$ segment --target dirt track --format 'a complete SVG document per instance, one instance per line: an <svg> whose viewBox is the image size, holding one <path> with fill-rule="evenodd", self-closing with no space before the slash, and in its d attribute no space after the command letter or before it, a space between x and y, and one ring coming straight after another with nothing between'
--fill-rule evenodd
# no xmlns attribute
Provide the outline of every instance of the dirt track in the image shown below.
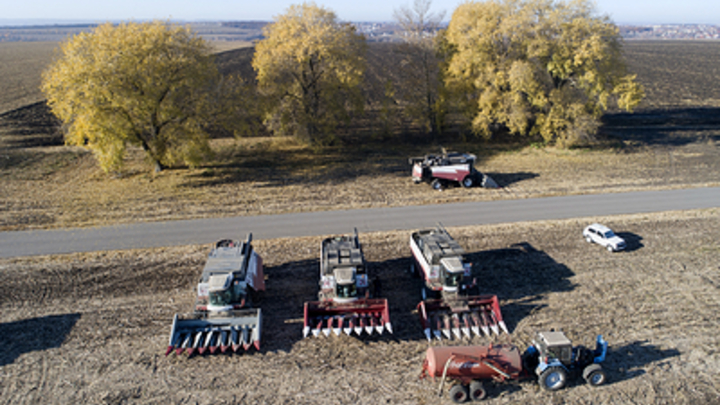
<svg viewBox="0 0 720 405"><path fill-rule="evenodd" d="M302 301L314 299L319 238L257 241L254 246L265 257L268 289L262 306L265 317L263 349L259 354L184 358L163 355L172 314L190 309L194 285L208 246L60 256L0 261L5 280L0 287L0 403L151 403L436 404L435 384L417 379L426 344L412 311L419 295L420 283L405 272L410 262L405 233L361 234L366 256L383 281L383 294L389 298L395 337L362 341L350 337L301 340ZM500 337L524 347L535 329L562 328L576 344L592 345L595 335L601 332L611 344L606 367L611 384L593 389L580 382L554 395L539 390L534 382L490 387L490 403L663 403L697 404L720 403L720 294L719 210L680 213L608 218L607 222L629 241L628 252L613 254L584 242L579 233L585 221L576 220L449 229L467 251L485 291L498 294L512 336ZM477 337L474 343L488 342Z"/></svg>

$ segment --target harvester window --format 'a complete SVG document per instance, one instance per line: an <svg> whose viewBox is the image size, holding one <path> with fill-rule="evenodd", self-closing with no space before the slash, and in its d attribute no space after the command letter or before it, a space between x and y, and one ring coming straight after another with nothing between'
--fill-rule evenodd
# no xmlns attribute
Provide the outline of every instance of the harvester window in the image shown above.
<svg viewBox="0 0 720 405"><path fill-rule="evenodd" d="M210 292L209 295L210 305L217 306L226 306L231 304L232 300L232 292L229 290L220 291Z"/></svg>
<svg viewBox="0 0 720 405"><path fill-rule="evenodd" d="M446 273L445 281L445 285L449 287L456 287L460 285L462 281L463 277L463 273Z"/></svg>
<svg viewBox="0 0 720 405"><path fill-rule="evenodd" d="M338 284L336 288L337 292L337 297L340 298L353 298L357 296L357 291L356 286L353 282L353 284L348 284L342 285Z"/></svg>

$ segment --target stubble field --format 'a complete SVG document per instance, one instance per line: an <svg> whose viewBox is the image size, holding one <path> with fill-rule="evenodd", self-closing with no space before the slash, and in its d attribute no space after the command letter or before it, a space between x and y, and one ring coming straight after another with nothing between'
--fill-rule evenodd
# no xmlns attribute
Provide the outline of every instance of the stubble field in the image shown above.
<svg viewBox="0 0 720 405"><path fill-rule="evenodd" d="M413 310L420 296L420 282L407 273L409 262L408 232L360 234L370 267L382 279L384 296L388 298L395 335L360 340L351 336L301 339L302 302L316 298L318 238L257 241L253 244L266 261L267 289L261 305L264 317L263 345L260 353L206 356L163 356L173 313L189 311L193 303L193 289L209 245L4 260L0 261L4 281L0 287L0 403L63 403L334 404L427 404L450 403L446 396L436 398L437 382L418 379L427 344ZM611 346L605 364L610 384L594 389L579 381L556 393L543 392L532 380L516 384L490 384L488 404L517 403L577 404L720 404L720 283L719 210L712 210L602 218L629 242L627 252L612 254L583 240L580 233L585 223L598 218L449 229L467 252L483 291L497 294L511 333L494 340L526 347L534 330L561 329L577 344L592 346L596 335L602 333ZM476 337L470 342L444 342L448 344L488 344L490 339Z"/></svg>

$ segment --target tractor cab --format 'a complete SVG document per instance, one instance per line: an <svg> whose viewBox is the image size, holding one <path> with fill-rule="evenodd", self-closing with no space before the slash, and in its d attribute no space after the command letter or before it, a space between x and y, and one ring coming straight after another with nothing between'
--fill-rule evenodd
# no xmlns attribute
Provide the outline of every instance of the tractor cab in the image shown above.
<svg viewBox="0 0 720 405"><path fill-rule="evenodd" d="M563 332L557 331L545 332L537 332L533 342L539 354L540 359L543 359L545 363L551 363L554 359L568 367L572 362L572 342L567 338Z"/></svg>

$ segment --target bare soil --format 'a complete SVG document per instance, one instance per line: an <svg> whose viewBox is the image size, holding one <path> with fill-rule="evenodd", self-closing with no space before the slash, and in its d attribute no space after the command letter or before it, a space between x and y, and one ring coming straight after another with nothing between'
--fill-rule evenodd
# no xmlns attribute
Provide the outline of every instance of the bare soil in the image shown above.
<svg viewBox="0 0 720 405"><path fill-rule="evenodd" d="M173 313L190 311L193 301L193 289L209 246L198 246L1 260L0 267L4 278L0 292L0 403L65 403L332 404L449 404L448 396L436 397L437 382L418 379L427 344L414 311L421 283L406 272L410 263L407 232L360 234L368 261L382 280L383 294L388 298L395 335L364 339L350 337L301 339L302 302L316 298L318 238L263 240L253 243L266 262L267 288L261 305L265 319L262 351L248 354L163 357ZM720 404L720 260L720 210L711 210L458 228L449 229L466 250L484 292L497 294L511 333L494 340L526 347L534 330L563 329L575 344L592 345L596 334L603 334L611 346L605 364L610 384L595 389L578 380L558 393L543 392L533 380L514 384L489 384L489 404L512 403L591 404ZM604 221L628 241L628 251L612 254L581 239L581 227L593 220ZM475 337L471 344L488 344L490 339Z"/></svg>

